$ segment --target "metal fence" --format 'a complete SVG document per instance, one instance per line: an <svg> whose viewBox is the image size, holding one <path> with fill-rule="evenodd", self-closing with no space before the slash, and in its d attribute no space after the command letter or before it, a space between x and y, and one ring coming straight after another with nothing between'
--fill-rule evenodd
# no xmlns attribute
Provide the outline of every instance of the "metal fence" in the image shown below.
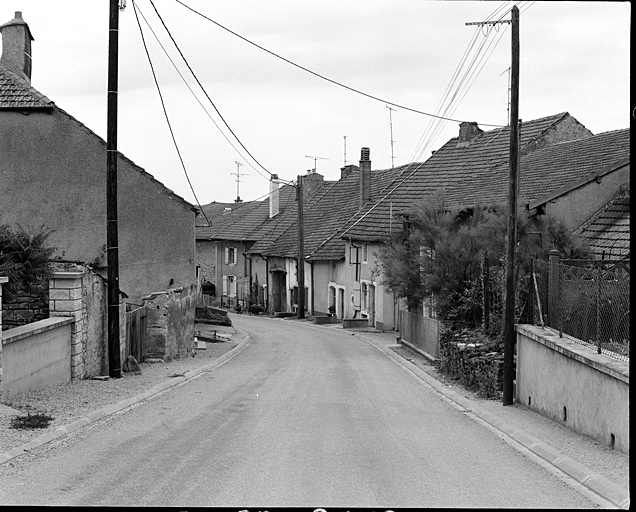
<svg viewBox="0 0 636 512"><path fill-rule="evenodd" d="M405 310L399 310L399 330L401 338L421 349L435 358L439 358L439 327L440 323L437 319L426 317L420 314L415 314Z"/></svg>
<svg viewBox="0 0 636 512"><path fill-rule="evenodd" d="M533 260L532 282L535 302L534 323L550 327L558 331L561 336L565 334L582 343L593 345L597 351L618 359L629 362L630 324L630 267L629 260L560 260L557 254L552 254L549 261Z"/></svg>

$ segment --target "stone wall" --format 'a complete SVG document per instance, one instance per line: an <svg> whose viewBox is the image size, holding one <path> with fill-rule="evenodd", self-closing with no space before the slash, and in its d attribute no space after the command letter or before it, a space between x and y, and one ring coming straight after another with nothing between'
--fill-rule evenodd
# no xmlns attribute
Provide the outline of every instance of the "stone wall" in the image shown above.
<svg viewBox="0 0 636 512"><path fill-rule="evenodd" d="M499 398L503 390L503 350L480 337L463 334L445 334L440 344L440 359L439 368L441 372L450 377L459 381L462 386L477 393L485 398Z"/></svg>
<svg viewBox="0 0 636 512"><path fill-rule="evenodd" d="M6 296L2 305L2 323L4 330L21 326L44 319L49 318L49 312L48 283L45 283L43 286L29 294L18 295L8 300Z"/></svg>
<svg viewBox="0 0 636 512"><path fill-rule="evenodd" d="M197 295L196 290L196 284L185 287L154 293L142 299L147 310L146 317L146 343L144 347L145 359L158 358L166 361L186 357L191 353L194 347L194 332L195 312Z"/></svg>

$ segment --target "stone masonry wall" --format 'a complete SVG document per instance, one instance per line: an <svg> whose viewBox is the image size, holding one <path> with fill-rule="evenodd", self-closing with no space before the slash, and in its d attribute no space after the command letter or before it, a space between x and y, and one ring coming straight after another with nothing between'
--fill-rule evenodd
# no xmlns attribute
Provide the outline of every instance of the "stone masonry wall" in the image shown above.
<svg viewBox="0 0 636 512"><path fill-rule="evenodd" d="M503 390L503 351L489 343L484 343L479 340L474 339L468 334L455 334L440 343L440 371L451 378L456 379L465 387L476 392L485 398L499 398Z"/></svg>
<svg viewBox="0 0 636 512"><path fill-rule="evenodd" d="M48 289L47 283L45 285L29 294L18 295L8 301L6 296L2 306L2 321L3 329L8 329L21 326L44 319L49 318Z"/></svg>
<svg viewBox="0 0 636 512"><path fill-rule="evenodd" d="M162 359L166 361L186 357L191 353L194 347L194 327L197 292L197 288L195 284L189 286L151 294L143 299L146 310L146 342L144 348L145 359L154 358Z"/></svg>

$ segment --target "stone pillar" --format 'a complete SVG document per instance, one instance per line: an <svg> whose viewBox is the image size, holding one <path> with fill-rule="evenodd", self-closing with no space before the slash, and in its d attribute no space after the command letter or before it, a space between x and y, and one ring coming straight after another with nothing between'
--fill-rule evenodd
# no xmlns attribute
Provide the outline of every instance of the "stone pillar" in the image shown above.
<svg viewBox="0 0 636 512"><path fill-rule="evenodd" d="M548 303L547 322L550 327L561 330L560 307L560 255L558 250L552 249L549 254Z"/></svg>
<svg viewBox="0 0 636 512"><path fill-rule="evenodd" d="M86 372L85 358L86 354L86 342L87 334L85 316L85 310L83 298L83 280L85 272L81 271L69 271L65 272L53 272L53 276L49 281L49 317L57 316L72 317L74 321L71 330L71 379L80 379L84 377Z"/></svg>

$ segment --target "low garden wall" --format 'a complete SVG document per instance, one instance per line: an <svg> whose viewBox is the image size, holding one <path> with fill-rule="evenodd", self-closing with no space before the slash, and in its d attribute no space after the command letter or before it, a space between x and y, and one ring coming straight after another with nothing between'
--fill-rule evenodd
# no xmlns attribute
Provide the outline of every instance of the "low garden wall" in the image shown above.
<svg viewBox="0 0 636 512"><path fill-rule="evenodd" d="M3 400L19 394L50 385L65 383L71 380L71 334L74 318L59 317L46 319L31 323L27 325L6 330L2 334L2 348L3 374L2 378Z"/></svg>
<svg viewBox="0 0 636 512"><path fill-rule="evenodd" d="M446 375L459 381L462 386L477 393L484 398L498 398L502 395L503 387L503 351L497 346L482 337L471 334L447 333L442 338L440 345L440 353L439 370Z"/></svg>
<svg viewBox="0 0 636 512"><path fill-rule="evenodd" d="M517 402L579 433L590 437L603 444L629 455L629 364L596 352L593 348L581 344L566 336L561 339L557 333L547 328L530 325L516 325L517 345L516 398Z"/></svg>

